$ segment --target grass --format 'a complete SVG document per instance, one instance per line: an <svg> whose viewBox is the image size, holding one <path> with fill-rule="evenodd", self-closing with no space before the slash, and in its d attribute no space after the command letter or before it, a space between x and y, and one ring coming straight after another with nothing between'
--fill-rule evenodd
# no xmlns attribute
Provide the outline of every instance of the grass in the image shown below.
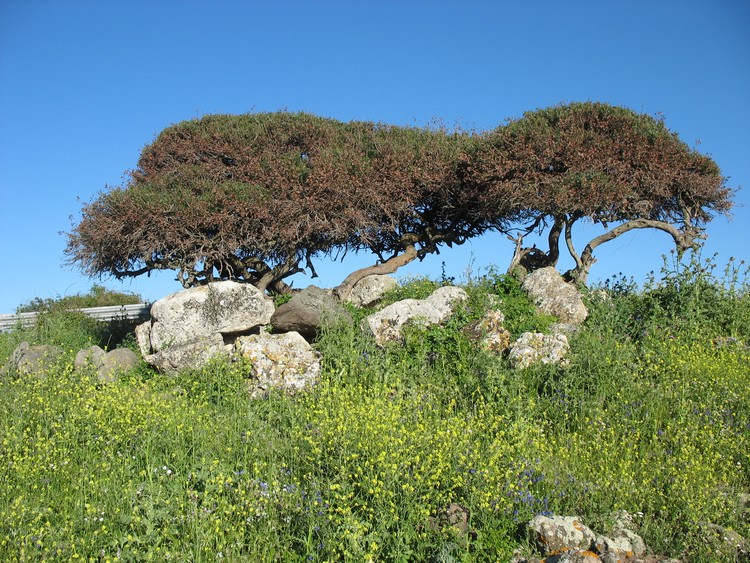
<svg viewBox="0 0 750 563"><path fill-rule="evenodd" d="M739 494L750 492L750 293L747 279L733 262L718 276L714 260L673 261L641 288L621 278L589 293L590 319L572 340L571 363L565 367L541 366L517 372L503 359L481 352L461 329L501 299L512 334L547 327L553 319L537 315L514 281L491 272L465 285L471 300L445 327L408 331L404 343L382 349L352 326L330 327L315 344L324 359L322 379L313 391L290 398L275 393L264 400L248 401L243 382L249 366L217 362L199 371L168 378L143 367L106 386L98 383L95 372L74 372L71 364L77 346L101 339L84 320L62 315L45 330L33 329L0 336L0 359L4 360L19 340L62 345L69 352L43 376L0 380L0 560L35 561L343 561L504 561L519 547L530 550L517 529L537 513L575 514L597 530L605 530L617 509L638 515L638 531L655 552L695 561L733 561L733 553L704 528L708 521L750 536ZM450 502L468 509L470 533L463 534L439 517ZM440 283L417 278L389 298L422 297ZM352 311L359 321L368 311Z"/></svg>

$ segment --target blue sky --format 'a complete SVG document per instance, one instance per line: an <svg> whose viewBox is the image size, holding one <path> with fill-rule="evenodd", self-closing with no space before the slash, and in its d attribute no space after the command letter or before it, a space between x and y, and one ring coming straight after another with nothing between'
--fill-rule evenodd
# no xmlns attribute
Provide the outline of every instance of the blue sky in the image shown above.
<svg viewBox="0 0 750 563"><path fill-rule="evenodd" d="M368 120L407 125L425 125L433 119L486 131L526 111L565 102L591 100L626 106L639 112L664 115L667 125L688 143L713 156L738 192L732 222L720 217L709 224L705 254L750 260L750 138L750 2L743 0L451 1L353 1L262 2L134 0L84 1L0 0L0 246L4 271L0 279L0 313L8 313L33 298L85 293L95 281L64 264L64 235L79 218L81 202L122 181L123 173L135 167L141 149L168 125L207 114L297 109L342 120ZM659 270L671 243L667 234L641 230L599 247L591 278L596 281L622 271L640 280L651 270ZM460 280L468 270L478 275L491 263L505 270L512 254L511 242L492 234L403 269L398 274L452 275ZM171 272L119 282L105 279L106 287L140 293L148 301L180 289ZM318 262L319 279L297 276L294 286L334 286L350 272L374 260L362 254L339 263Z"/></svg>

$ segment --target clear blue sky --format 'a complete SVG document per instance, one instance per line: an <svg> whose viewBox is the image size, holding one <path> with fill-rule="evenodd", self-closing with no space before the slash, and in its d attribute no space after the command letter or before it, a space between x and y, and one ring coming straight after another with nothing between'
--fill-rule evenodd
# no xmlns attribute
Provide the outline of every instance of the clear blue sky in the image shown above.
<svg viewBox="0 0 750 563"><path fill-rule="evenodd" d="M132 0L84 1L0 0L0 243L3 271L0 277L0 313L8 313L34 297L52 297L88 291L94 281L63 264L64 235L79 218L80 205L108 186L120 184L124 172L135 167L141 149L170 124L212 113L301 110L338 119L424 125L433 119L485 131L522 112L563 102L592 100L622 105L647 114L663 113L668 126L688 143L713 156L738 192L733 222L720 218L709 224L706 253L750 260L750 196L750 4L747 0L445 1L349 1L263 2ZM600 247L591 277L599 280L621 271L642 279L648 271L659 269L672 241L662 232L637 231ZM504 270L511 256L511 243L498 236L488 236L428 259L400 272L440 276L443 261L447 274L460 278L470 265L476 274L492 263ZM105 280L106 286L139 293L150 301L180 289L171 272L127 281ZM338 263L318 263L319 280L298 277L294 285L336 285L349 271L373 261L364 255Z"/></svg>

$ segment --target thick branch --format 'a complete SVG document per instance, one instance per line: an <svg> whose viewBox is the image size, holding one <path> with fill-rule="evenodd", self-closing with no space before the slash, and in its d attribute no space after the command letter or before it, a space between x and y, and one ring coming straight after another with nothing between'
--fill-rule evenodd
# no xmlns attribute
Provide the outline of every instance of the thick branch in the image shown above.
<svg viewBox="0 0 750 563"><path fill-rule="evenodd" d="M594 238L587 244L582 253L575 269L566 273L566 277L569 277L585 285L590 268L597 261L592 252L600 245L610 241L625 233L635 229L651 228L663 231L672 237L679 253L683 252L694 246L700 237L700 230L688 225L683 231L673 225L662 221L646 219L634 219L618 226Z"/></svg>
<svg viewBox="0 0 750 563"><path fill-rule="evenodd" d="M409 244L403 253L392 257L384 262L357 270L347 276L339 286L334 289L334 294L342 301L346 300L356 284L365 277L372 275L380 275L393 273L403 266L409 263L418 257L418 252L416 248L413 244Z"/></svg>

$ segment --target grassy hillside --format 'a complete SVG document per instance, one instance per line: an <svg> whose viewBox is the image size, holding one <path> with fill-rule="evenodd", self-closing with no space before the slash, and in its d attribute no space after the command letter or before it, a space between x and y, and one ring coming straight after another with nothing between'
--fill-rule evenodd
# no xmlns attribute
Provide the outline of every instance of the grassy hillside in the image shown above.
<svg viewBox="0 0 750 563"><path fill-rule="evenodd" d="M579 516L591 527L605 529L618 509L635 514L638 531L653 551L693 561L733 560L720 538L704 531L708 521L750 536L750 524L739 497L750 490L750 285L733 262L720 274L712 260L667 263L662 273L639 288L620 277L586 295L592 316L572 339L571 362L565 367L542 366L514 372L504 359L479 351L461 328L490 308L498 295L512 335L546 328L552 320L537 315L514 281L492 273L464 285L471 302L445 327L409 332L403 345L380 349L357 329L346 326L330 327L315 344L324 359L322 380L313 391L292 398L274 394L265 400L247 401L242 364L216 363L201 371L168 378L143 367L111 385L98 385L95 373L74 373L71 362L77 346L103 338L77 319L56 311L45 329L0 335L0 363L21 340L61 344L71 352L43 378L0 379L0 560L249 561L505 561L518 546L527 549L518 527L539 512ZM436 516L452 501L469 509L471 533L463 535ZM439 283L418 278L391 295L391 300L428 295Z"/></svg>

